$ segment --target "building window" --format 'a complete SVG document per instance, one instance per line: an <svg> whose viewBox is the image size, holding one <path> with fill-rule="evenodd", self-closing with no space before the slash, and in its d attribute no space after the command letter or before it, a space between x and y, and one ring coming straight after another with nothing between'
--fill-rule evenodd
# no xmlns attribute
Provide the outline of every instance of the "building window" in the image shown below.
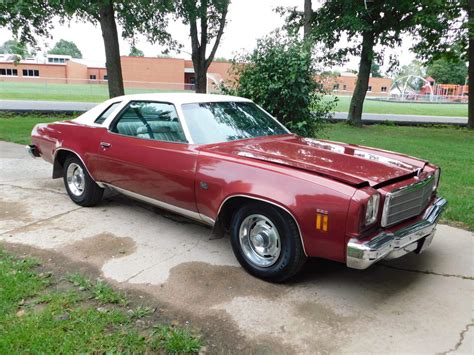
<svg viewBox="0 0 474 355"><path fill-rule="evenodd" d="M339 84L334 84L333 87L334 92L335 91L339 90Z"/></svg>
<svg viewBox="0 0 474 355"><path fill-rule="evenodd" d="M368 89L367 91L370 92L372 91L372 85L371 87L369 84Z"/></svg>
<svg viewBox="0 0 474 355"><path fill-rule="evenodd" d="M53 57L49 57L48 60L49 63L65 63L65 58L59 58Z"/></svg>
<svg viewBox="0 0 474 355"><path fill-rule="evenodd" d="M387 87L386 86L382 86L381 88L381 92L387 92Z"/></svg>
<svg viewBox="0 0 474 355"><path fill-rule="evenodd" d="M17 69L0 69L0 76L17 76L18 74L18 73Z"/></svg>
<svg viewBox="0 0 474 355"><path fill-rule="evenodd" d="M347 90L347 86L345 83L343 86L343 90L346 91Z"/></svg>
<svg viewBox="0 0 474 355"><path fill-rule="evenodd" d="M96 80L96 75L90 75L90 80Z"/></svg>
<svg viewBox="0 0 474 355"><path fill-rule="evenodd" d="M108 80L108 75L104 75L103 78L103 80Z"/></svg>
<svg viewBox="0 0 474 355"><path fill-rule="evenodd" d="M23 69L23 76L34 77L39 77L39 70L25 69Z"/></svg>

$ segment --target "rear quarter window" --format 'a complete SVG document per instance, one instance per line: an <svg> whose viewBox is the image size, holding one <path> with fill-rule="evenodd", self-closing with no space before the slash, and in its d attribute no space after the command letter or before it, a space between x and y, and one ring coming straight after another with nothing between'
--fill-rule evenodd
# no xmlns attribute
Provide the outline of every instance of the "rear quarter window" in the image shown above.
<svg viewBox="0 0 474 355"><path fill-rule="evenodd" d="M102 114L93 122L97 124L102 124L116 109L121 102L113 102L104 112L103 110Z"/></svg>

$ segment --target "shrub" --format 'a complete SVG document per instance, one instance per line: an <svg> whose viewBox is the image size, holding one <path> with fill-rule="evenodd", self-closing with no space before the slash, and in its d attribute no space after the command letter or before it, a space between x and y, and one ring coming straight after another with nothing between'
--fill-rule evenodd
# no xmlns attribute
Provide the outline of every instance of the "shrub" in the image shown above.
<svg viewBox="0 0 474 355"><path fill-rule="evenodd" d="M277 31L262 39L258 40L256 48L251 52L238 55L233 59L232 74L235 79L222 88L223 93L231 94L248 98L260 105L293 132L301 135L312 136L321 128L323 122L330 117L336 101L331 101L324 98L322 87L316 80L317 73L311 53L311 47L303 41L293 36Z"/></svg>

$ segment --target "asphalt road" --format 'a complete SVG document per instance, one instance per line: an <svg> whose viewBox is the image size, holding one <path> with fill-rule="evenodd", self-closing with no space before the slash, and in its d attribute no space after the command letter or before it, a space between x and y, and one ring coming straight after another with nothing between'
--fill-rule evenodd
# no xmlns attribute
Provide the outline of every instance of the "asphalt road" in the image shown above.
<svg viewBox="0 0 474 355"><path fill-rule="evenodd" d="M366 271L351 270L340 264L312 259L300 275L289 284L273 285L251 277L236 262L227 238L210 240L210 229L176 216L159 211L120 196L109 196L96 208L82 208L72 203L64 191L61 180L51 180L51 166L39 159L34 160L27 156L22 146L0 141L0 241L25 245L60 254L72 262L83 262L98 270L104 278L125 288L137 289L149 293L157 302L169 304L187 314L204 327L212 325L221 332L240 339L232 353L422 353L426 354L451 353L473 354L474 336L473 303L474 270L472 233L440 224L431 248L421 255L408 255L401 259L374 266Z"/></svg>
<svg viewBox="0 0 474 355"><path fill-rule="evenodd" d="M81 112L86 111L96 105L95 103L75 102L45 101L0 100L0 111L11 111L26 112L30 111L59 112ZM392 121L401 124L442 124L463 125L467 125L467 117L433 116L402 115L388 114L377 114L363 113L363 120L367 123L375 123L387 121ZM347 120L347 112L337 112L334 116L334 120Z"/></svg>

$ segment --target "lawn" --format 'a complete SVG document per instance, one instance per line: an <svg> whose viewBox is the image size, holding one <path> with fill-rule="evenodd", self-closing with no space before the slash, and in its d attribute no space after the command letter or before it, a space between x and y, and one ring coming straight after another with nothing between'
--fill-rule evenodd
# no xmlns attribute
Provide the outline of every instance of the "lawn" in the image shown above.
<svg viewBox="0 0 474 355"><path fill-rule="evenodd" d="M50 83L46 81L41 81L33 83L24 83L0 81L0 99L29 100L61 101L84 102L101 102L109 98L108 87L104 84L66 84ZM131 94L157 92L174 92L180 91L175 84L166 89L162 86L158 88L152 87L152 84L145 84L149 87L139 88L126 88L126 94Z"/></svg>
<svg viewBox="0 0 474 355"><path fill-rule="evenodd" d="M449 206L444 216L445 220L453 222L459 222L467 228L474 230L474 153L474 133L463 128L447 127L407 127L380 125L367 126L360 129L340 123L328 125L324 133L325 137L334 140L382 148L399 152L429 160L429 161L442 167L440 194L449 200ZM53 117L45 116L41 117L33 116L6 116L0 113L0 139L28 145L31 129L38 122L49 122L65 118L61 116Z"/></svg>
<svg viewBox="0 0 474 355"><path fill-rule="evenodd" d="M365 99L363 111L365 113L392 114L415 115L438 116L444 116L467 117L467 104L460 104L416 103L387 102L368 99ZM351 97L347 96L338 96L339 101L335 110L337 112L348 112Z"/></svg>
<svg viewBox="0 0 474 355"><path fill-rule="evenodd" d="M156 310L143 306L131 306L125 294L117 291L102 280L93 281L79 274L55 275L42 268L39 261L28 258L19 258L3 250L0 245L0 354L39 353L43 354L64 353L197 353L202 345L202 341L193 335L186 329L155 322L154 314Z"/></svg>

